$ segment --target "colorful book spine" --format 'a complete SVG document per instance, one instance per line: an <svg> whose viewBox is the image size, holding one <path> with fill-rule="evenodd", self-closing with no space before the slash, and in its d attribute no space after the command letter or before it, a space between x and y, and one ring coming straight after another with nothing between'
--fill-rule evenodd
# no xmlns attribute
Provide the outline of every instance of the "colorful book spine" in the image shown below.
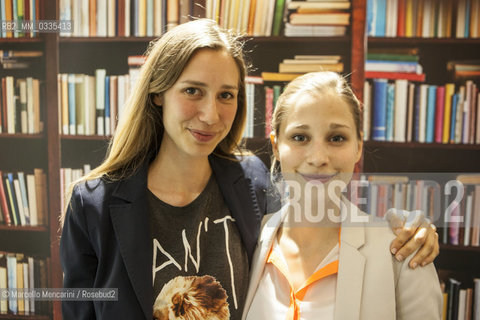
<svg viewBox="0 0 480 320"><path fill-rule="evenodd" d="M445 87L443 86L438 86L437 89L435 120L435 142L438 143L442 143L443 131L444 115Z"/></svg>
<svg viewBox="0 0 480 320"><path fill-rule="evenodd" d="M442 144L443 143L447 143L449 142L450 132L450 123L452 115L452 98L454 94L455 88L455 84L451 83L449 83L445 85L444 113L443 132Z"/></svg>
<svg viewBox="0 0 480 320"><path fill-rule="evenodd" d="M435 116L436 96L437 86L433 85L430 85L428 89L427 109L427 113L426 136L426 142L431 144L434 140L435 124Z"/></svg>
<svg viewBox="0 0 480 320"><path fill-rule="evenodd" d="M385 141L386 135L386 119L387 97L387 84L388 84L386 79L373 79L373 119L372 136L372 140L377 141Z"/></svg>
<svg viewBox="0 0 480 320"><path fill-rule="evenodd" d="M387 99L386 120L386 136L385 140L388 141L394 141L394 120L395 114L394 116L395 102L395 85L392 83L388 83L387 86Z"/></svg>

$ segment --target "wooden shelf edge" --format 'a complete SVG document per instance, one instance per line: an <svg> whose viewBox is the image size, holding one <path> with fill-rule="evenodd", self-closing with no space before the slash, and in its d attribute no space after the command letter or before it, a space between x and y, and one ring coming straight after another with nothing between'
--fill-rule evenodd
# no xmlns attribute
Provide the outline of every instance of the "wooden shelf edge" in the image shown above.
<svg viewBox="0 0 480 320"><path fill-rule="evenodd" d="M43 226L14 226L0 225L0 232L2 231L6 231L13 232L20 231L39 232L48 232L49 230L47 227Z"/></svg>
<svg viewBox="0 0 480 320"><path fill-rule="evenodd" d="M480 150L480 144L453 144L431 143L407 142L404 143L400 142L373 141L372 141L371 140L367 141L364 141L364 148L371 148L373 147L378 148L407 148L430 149L454 149L459 150L457 149L472 150Z"/></svg>
<svg viewBox="0 0 480 320"><path fill-rule="evenodd" d="M0 38L0 43L4 44L7 43L39 43L44 42L44 39L41 37L37 37L39 36L31 38L30 37L12 38Z"/></svg>
<svg viewBox="0 0 480 320"><path fill-rule="evenodd" d="M149 42L159 37L59 37L59 44L70 43L100 43L111 42L109 43L118 42Z"/></svg>
<svg viewBox="0 0 480 320"><path fill-rule="evenodd" d="M0 319L5 319L14 320L18 319L33 320L47 320L51 319L51 316L43 315L30 315L10 314L6 314L0 313Z"/></svg>
<svg viewBox="0 0 480 320"><path fill-rule="evenodd" d="M442 252L442 250L449 251L462 251L474 253L480 253L480 247L468 246L460 245L444 244L440 244L440 252Z"/></svg>
<svg viewBox="0 0 480 320"><path fill-rule="evenodd" d="M403 37L405 38L381 37L368 37L368 43L371 44L378 43L382 43L396 45L402 45L409 44L407 45L430 44L480 44L480 38L421 38L415 37L409 38Z"/></svg>
<svg viewBox="0 0 480 320"><path fill-rule="evenodd" d="M108 136L88 135L60 135L60 138L63 140L93 140L97 141L100 140L107 141L111 139L112 137L113 136Z"/></svg>
<svg viewBox="0 0 480 320"><path fill-rule="evenodd" d="M0 133L0 138L11 138L30 139L41 139L45 137L46 136L42 133L38 134L21 134L15 133L17 134Z"/></svg>

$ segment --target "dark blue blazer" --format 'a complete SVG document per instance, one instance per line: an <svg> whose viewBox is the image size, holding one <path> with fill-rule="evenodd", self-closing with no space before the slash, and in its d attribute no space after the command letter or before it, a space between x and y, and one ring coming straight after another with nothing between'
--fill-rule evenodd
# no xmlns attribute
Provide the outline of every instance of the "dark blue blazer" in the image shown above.
<svg viewBox="0 0 480 320"><path fill-rule="evenodd" d="M118 301L64 301L62 305L63 319L152 319L153 304L152 267L153 248L149 228L147 200L147 164L132 176L126 179L114 182L98 179L78 184L74 189L69 207L67 211L60 244L60 256L64 274L64 288L118 288ZM240 163L210 155L209 159L214 174L225 201L230 210L238 228L250 262L259 236L261 219L265 213L277 211L278 207L276 200L268 195L272 191L268 171L262 162L256 157L245 157Z"/></svg>

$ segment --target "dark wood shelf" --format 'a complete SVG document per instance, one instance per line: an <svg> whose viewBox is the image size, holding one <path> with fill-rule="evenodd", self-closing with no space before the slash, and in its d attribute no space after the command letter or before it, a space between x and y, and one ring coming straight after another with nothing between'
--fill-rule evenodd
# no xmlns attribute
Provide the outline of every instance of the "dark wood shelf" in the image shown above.
<svg viewBox="0 0 480 320"><path fill-rule="evenodd" d="M278 36L264 37L266 36L257 37L249 36L245 36L245 39L250 41L257 42L265 43L274 42L296 43L309 42L316 42L317 38L319 42L324 42L345 43L349 43L351 40L351 36L320 37L296 37Z"/></svg>
<svg viewBox="0 0 480 320"><path fill-rule="evenodd" d="M17 134L0 133L0 139L4 138L8 138L27 139L41 139L45 137L43 133L37 134L21 134L15 133Z"/></svg>
<svg viewBox="0 0 480 320"><path fill-rule="evenodd" d="M477 254L480 253L480 247L469 246L459 245L444 244L440 244L440 250L443 251L460 251L473 253Z"/></svg>
<svg viewBox="0 0 480 320"><path fill-rule="evenodd" d="M34 232L47 232L49 231L47 227L45 226L14 226L0 225L0 232L5 231L13 232L18 231L25 232L23 231Z"/></svg>
<svg viewBox="0 0 480 320"><path fill-rule="evenodd" d="M111 136L107 136L89 135L60 135L60 138L64 140L84 140L105 141L109 141L111 138Z"/></svg>
<svg viewBox="0 0 480 320"><path fill-rule="evenodd" d="M158 37L59 37L59 44L74 43L112 43L119 42L123 43L127 42L134 43L147 43L157 38Z"/></svg>
<svg viewBox="0 0 480 320"><path fill-rule="evenodd" d="M431 143L408 142L404 143L397 142L375 141L365 141L363 146L370 148L401 148L408 149L412 148L425 149L448 149L448 150L452 149L456 150L460 149L467 150L480 150L480 144L453 144Z"/></svg>
<svg viewBox="0 0 480 320"><path fill-rule="evenodd" d="M51 318L51 316L43 315L24 315L4 314L0 314L0 319L18 320L22 319L27 320L50 320Z"/></svg>
<svg viewBox="0 0 480 320"><path fill-rule="evenodd" d="M10 43L40 43L44 41L45 40L41 37L37 36L38 37L29 38L31 37L12 38L0 38L0 42L1 44Z"/></svg>
<svg viewBox="0 0 480 320"><path fill-rule="evenodd" d="M382 37L368 37L368 43L375 44L379 43L383 44L400 45L419 46L417 45L424 44L440 45L451 44L455 45L462 44L480 44L480 38L420 38L416 37L414 38L410 38L402 37L404 38Z"/></svg>

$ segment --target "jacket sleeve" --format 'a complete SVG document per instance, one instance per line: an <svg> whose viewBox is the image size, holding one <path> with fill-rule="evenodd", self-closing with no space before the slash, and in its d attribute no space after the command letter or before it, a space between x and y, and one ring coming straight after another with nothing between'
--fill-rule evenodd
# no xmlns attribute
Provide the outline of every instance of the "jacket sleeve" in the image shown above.
<svg viewBox="0 0 480 320"><path fill-rule="evenodd" d="M81 187L75 186L66 214L60 242L60 258L64 274L64 279L63 284L64 288L93 288L97 266L97 257L91 244L88 232L86 215L85 215L82 196L80 191ZM62 301L62 309L63 319L95 319L95 315L94 306L92 301Z"/></svg>
<svg viewBox="0 0 480 320"><path fill-rule="evenodd" d="M443 299L439 280L433 263L414 269L408 267L409 260L415 255L411 254L409 258L402 263L397 262L393 256L394 261L396 288L396 309L397 319L426 319L441 319L442 315L442 309Z"/></svg>

